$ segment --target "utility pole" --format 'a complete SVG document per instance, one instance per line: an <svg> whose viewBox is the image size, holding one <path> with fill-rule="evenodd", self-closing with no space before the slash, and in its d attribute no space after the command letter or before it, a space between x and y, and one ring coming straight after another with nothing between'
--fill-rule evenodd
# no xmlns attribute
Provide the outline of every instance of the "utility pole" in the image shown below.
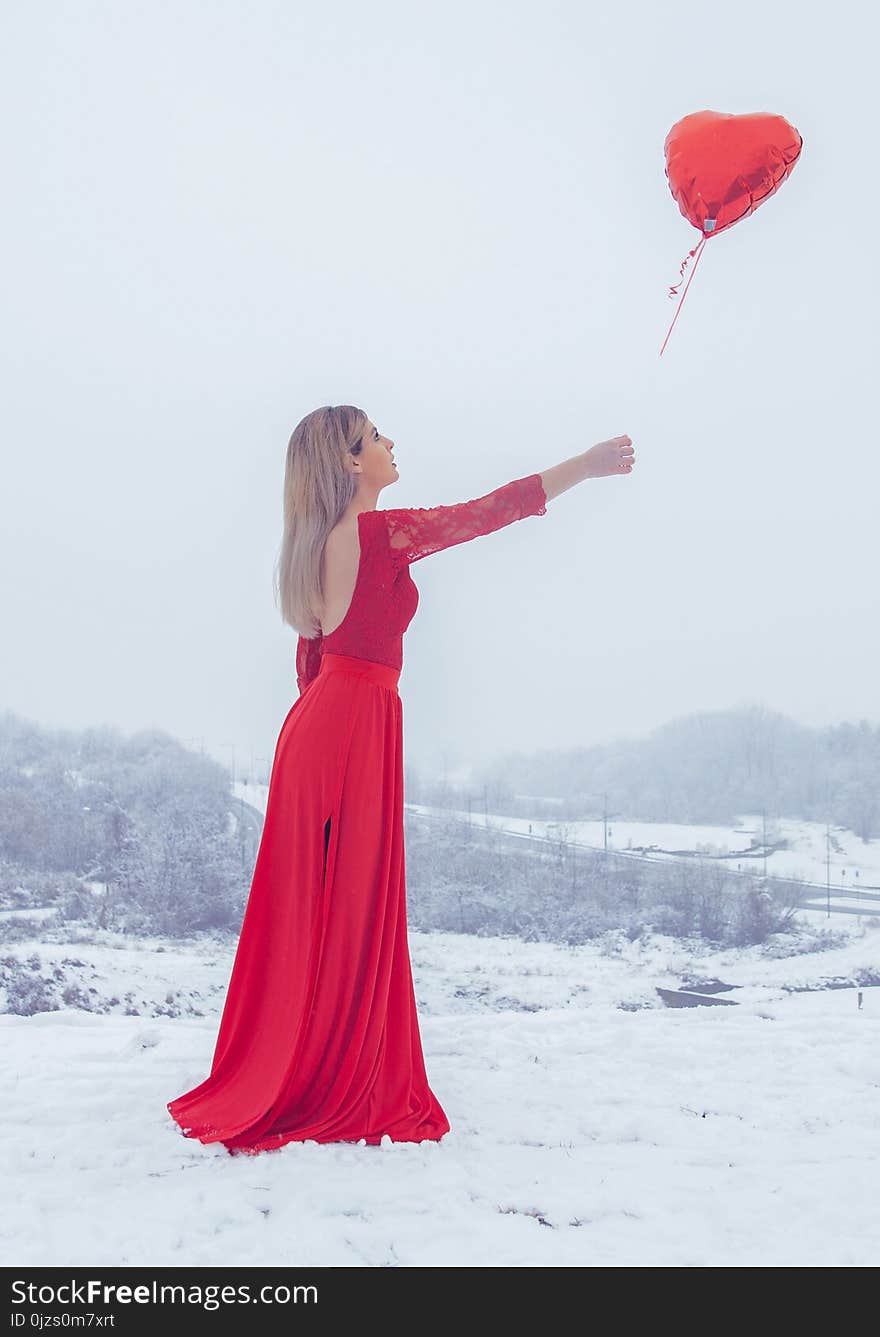
<svg viewBox="0 0 880 1337"><path fill-rule="evenodd" d="M603 791L603 809L602 816L604 849L606 853L608 852L609 838L609 828L608 823L609 815L607 797L607 791ZM584 794L584 797L593 798L598 797L598 791Z"/></svg>

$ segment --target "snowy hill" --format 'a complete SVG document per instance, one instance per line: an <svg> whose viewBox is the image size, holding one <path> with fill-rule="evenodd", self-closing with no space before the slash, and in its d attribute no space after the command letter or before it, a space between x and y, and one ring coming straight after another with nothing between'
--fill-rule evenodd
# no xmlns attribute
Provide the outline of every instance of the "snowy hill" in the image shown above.
<svg viewBox="0 0 880 1337"><path fill-rule="evenodd" d="M136 941L113 937L72 943L17 942L3 949L7 970L55 982L75 1003L29 1016L1 1015L6 1211L0 1231L4 1265L147 1265L716 1266L871 1265L876 1253L876 1205L880 1189L880 990L855 984L877 978L880 937L873 920L840 919L834 934L706 955L670 938L629 941L618 934L578 947L442 934L410 934L428 1074L453 1126L441 1143L364 1145L293 1144L259 1157L236 1157L182 1137L164 1104L207 1075L234 944L228 940ZM733 1006L667 1008L656 991L720 979Z"/></svg>
<svg viewBox="0 0 880 1337"><path fill-rule="evenodd" d="M581 849L610 850L619 856L652 861L691 863L696 859L722 865L728 873L741 876L744 887L755 875L800 879L821 900L828 888L834 906L857 913L880 912L880 839L864 840L848 828L799 819L773 818L765 823L760 814L742 814L733 826L638 821L625 819L563 822L515 817L502 813L486 813L478 808L470 812L406 803L407 812L439 820L454 817L477 828L489 828L539 844L563 840ZM269 786L238 782L233 789L236 797L257 811L265 813Z"/></svg>

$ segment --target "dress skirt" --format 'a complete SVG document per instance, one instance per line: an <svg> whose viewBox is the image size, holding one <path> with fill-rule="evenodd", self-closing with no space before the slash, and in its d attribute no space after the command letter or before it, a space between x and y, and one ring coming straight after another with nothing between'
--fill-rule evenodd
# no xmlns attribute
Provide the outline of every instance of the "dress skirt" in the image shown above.
<svg viewBox="0 0 880 1337"><path fill-rule="evenodd" d="M204 1143L221 1141L230 1152L269 1150L293 1140L379 1142L386 1133L394 1141L440 1140L451 1125L428 1084L417 1016L407 935L404 845L402 703L397 687L400 669L352 656L323 653L320 670L293 705L282 725L273 760L263 831L208 1078L166 1106L185 1134Z"/></svg>

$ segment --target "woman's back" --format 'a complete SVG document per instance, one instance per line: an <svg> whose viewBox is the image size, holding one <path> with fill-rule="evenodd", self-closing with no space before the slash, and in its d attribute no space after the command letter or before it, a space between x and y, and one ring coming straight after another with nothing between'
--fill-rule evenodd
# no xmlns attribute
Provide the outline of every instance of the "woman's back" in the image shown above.
<svg viewBox="0 0 880 1337"><path fill-rule="evenodd" d="M342 520L335 525L328 535L323 553L321 574L324 599L319 618L323 636L330 636L342 622L350 606L357 578L360 555L357 515Z"/></svg>

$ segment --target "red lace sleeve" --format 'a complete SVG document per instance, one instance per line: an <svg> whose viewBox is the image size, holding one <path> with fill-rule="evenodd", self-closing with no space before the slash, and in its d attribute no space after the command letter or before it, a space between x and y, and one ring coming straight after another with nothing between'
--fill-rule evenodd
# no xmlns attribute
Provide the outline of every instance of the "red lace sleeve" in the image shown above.
<svg viewBox="0 0 880 1337"><path fill-rule="evenodd" d="M320 668L321 658L321 635L311 639L299 635L297 643L296 656L296 673L298 690L300 695L317 674Z"/></svg>
<svg viewBox="0 0 880 1337"><path fill-rule="evenodd" d="M547 500L539 474L535 473L508 483L477 499L451 505L443 505L430 508L384 509L377 513L384 516L392 552L406 563L411 563L436 552L497 530L527 516L545 514Z"/></svg>

